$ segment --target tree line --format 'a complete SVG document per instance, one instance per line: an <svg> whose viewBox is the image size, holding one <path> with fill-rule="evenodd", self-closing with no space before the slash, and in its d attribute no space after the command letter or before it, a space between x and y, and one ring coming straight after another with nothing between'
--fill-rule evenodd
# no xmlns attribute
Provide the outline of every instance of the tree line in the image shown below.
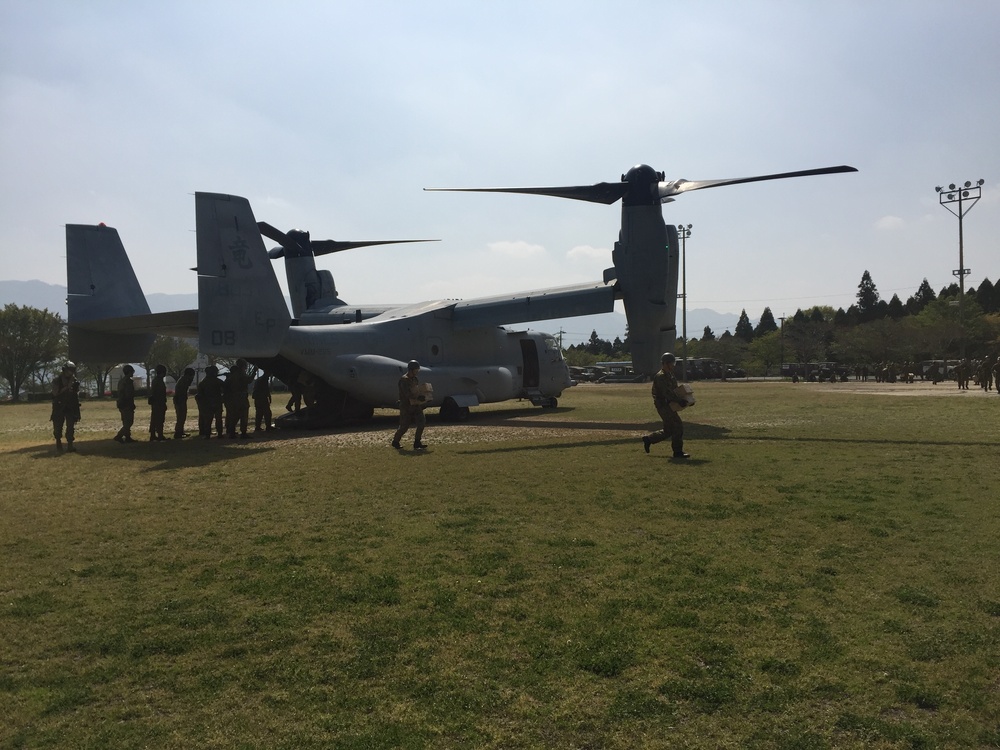
<svg viewBox="0 0 1000 750"><path fill-rule="evenodd" d="M51 383L68 357L68 343L66 323L58 313L32 307L7 304L0 312L0 394L17 402L27 393L47 394ZM198 356L197 348L183 339L157 336L143 363L147 372L157 364L165 364L168 375L176 379ZM96 392L100 394L107 392L110 373L121 363L85 361L76 363L81 380L93 382Z"/></svg>
<svg viewBox="0 0 1000 750"><path fill-rule="evenodd" d="M872 365L889 362L917 362L930 359L958 359L964 346L967 359L980 359L1000 353L1000 278L996 284L985 278L978 288L968 288L959 306L960 288L956 282L936 293L926 279L904 303L896 293L887 301L882 298L869 271L865 269L858 287L856 302L846 309L820 305L797 310L793 316L779 321L766 306L755 327L744 308L734 329L718 335L707 325L700 338L688 338L687 353L690 358L711 358L740 367L755 375L773 374L782 362L834 361L846 364ZM608 342L592 333L589 341L566 349L567 362L574 365L588 365L601 361L630 360L627 330L624 338ZM678 356L683 349L684 338L678 338L674 349Z"/></svg>
<svg viewBox="0 0 1000 750"><path fill-rule="evenodd" d="M767 306L754 327L744 308L733 332L728 330L718 336L706 325L701 337L687 340L687 355L693 358L709 358L736 365L755 375L769 375L783 362L833 361L854 365L959 358L962 349L970 359L993 357L1000 353L1000 280L995 284L987 278L976 288L969 288L959 304L960 288L956 282L935 293L926 278L905 303L895 294L887 301L882 299L868 270L864 270L854 303L846 309L815 305L779 322ZM8 303L0 312L0 392L17 401L25 390L46 390L68 355L66 324L58 313ZM623 338L605 341L593 331L588 341L566 349L566 359L573 366L631 359L627 329ZM164 364L174 379L199 356L196 347L181 339L157 336L144 364ZM77 362L79 372L94 381L98 393L106 393L109 374L119 363ZM674 350L679 354L685 342L679 337Z"/></svg>

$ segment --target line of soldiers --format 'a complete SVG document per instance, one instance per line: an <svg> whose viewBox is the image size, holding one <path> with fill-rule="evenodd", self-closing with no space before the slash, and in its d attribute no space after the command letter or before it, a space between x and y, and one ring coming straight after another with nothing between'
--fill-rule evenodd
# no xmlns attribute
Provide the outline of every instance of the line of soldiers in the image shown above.
<svg viewBox="0 0 1000 750"><path fill-rule="evenodd" d="M206 368L204 378L198 385L195 398L198 409L199 435L204 439L210 439L214 428L218 438L248 438L250 379L246 361L242 358L237 360L223 380L215 364ZM167 370L164 365L156 365L148 399L151 411L149 432L151 441L167 440L164 434L167 406L167 397L164 379ZM117 405L122 417L122 427L114 439L120 443L135 442L131 435L135 409L133 376L134 368L126 364L119 386ZM253 383L252 396L255 405L256 419L255 432L273 430L271 403L270 376L266 371L262 371ZM173 400L175 414L174 439L182 439L190 436L185 430L188 411L189 391L193 383L195 370L187 367L175 386Z"/></svg>

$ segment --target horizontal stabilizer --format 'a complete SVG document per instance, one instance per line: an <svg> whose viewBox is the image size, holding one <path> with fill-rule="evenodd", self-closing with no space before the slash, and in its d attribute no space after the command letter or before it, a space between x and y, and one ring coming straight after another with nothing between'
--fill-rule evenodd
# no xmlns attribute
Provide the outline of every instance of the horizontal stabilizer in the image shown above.
<svg viewBox="0 0 1000 750"><path fill-rule="evenodd" d="M151 334L179 338L194 339L198 337L198 310L181 310L105 319L85 322L75 327L82 330L98 333L131 334Z"/></svg>

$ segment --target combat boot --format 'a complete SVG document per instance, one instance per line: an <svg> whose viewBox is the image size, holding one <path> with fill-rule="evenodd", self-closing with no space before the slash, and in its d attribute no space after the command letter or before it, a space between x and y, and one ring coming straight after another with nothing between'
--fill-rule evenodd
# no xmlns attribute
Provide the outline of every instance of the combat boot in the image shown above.
<svg viewBox="0 0 1000 750"><path fill-rule="evenodd" d="M63 450L62 441L60 438L56 438L55 441L55 445L57 453L62 453Z"/></svg>

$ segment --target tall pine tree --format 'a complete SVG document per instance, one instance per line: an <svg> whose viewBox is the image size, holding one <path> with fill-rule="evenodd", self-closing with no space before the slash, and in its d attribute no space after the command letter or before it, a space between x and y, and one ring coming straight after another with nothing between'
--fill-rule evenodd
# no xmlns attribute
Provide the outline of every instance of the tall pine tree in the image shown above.
<svg viewBox="0 0 1000 750"><path fill-rule="evenodd" d="M765 307L758 324L754 329L754 337L758 338L771 332L777 331L778 327L770 307Z"/></svg>
<svg viewBox="0 0 1000 750"><path fill-rule="evenodd" d="M867 322L875 318L879 295L875 284L868 270L865 270L858 288L857 296L859 313L862 321Z"/></svg>
<svg viewBox="0 0 1000 750"><path fill-rule="evenodd" d="M924 278L916 293L907 300L906 305L907 312L911 315L919 314L928 304L937 298L927 279Z"/></svg>
<svg viewBox="0 0 1000 750"><path fill-rule="evenodd" d="M754 336L754 330L745 309L743 309L735 329L735 336L749 344L752 341Z"/></svg>

